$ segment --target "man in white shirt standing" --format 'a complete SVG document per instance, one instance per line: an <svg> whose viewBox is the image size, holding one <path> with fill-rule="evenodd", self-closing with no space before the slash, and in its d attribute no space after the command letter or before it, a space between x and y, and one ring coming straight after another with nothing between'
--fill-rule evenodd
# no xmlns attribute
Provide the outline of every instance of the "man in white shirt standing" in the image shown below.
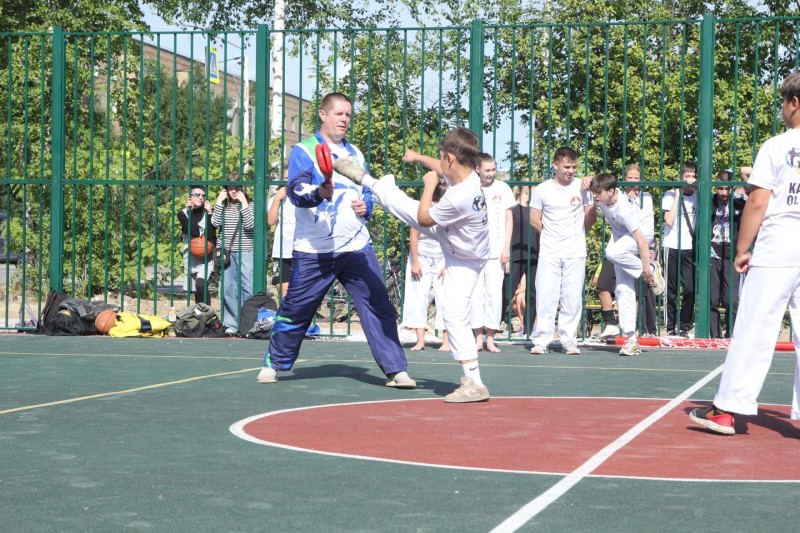
<svg viewBox="0 0 800 533"><path fill-rule="evenodd" d="M476 170L479 177L486 201L489 231L490 258L480 273L475 291L472 296L470 317L478 351L482 351L484 342L483 333L485 329L487 351L496 353L501 351L495 344L495 333L499 327L502 318L503 284L504 276L508 271L510 255L510 244L513 227L512 209L516 202L512 190L506 183L495 179L497 171L496 163L493 157L486 153L480 153Z"/></svg>
<svg viewBox="0 0 800 533"><path fill-rule="evenodd" d="M696 223L697 202L696 185L696 164L687 161L683 169L683 188L677 188L666 192L662 199L662 209L665 223L663 247L664 251L665 275L667 286L667 296L666 300L667 314L666 327L668 334L686 336L692 327L695 301L695 261L694 238ZM679 275L683 293L681 299L680 315L678 318L677 301L679 289Z"/></svg>
<svg viewBox="0 0 800 533"><path fill-rule="evenodd" d="M586 230L596 221L596 210L590 193L582 188L582 182L575 178L578 155L571 147L561 147L555 151L553 166L555 175L551 179L536 187L530 201L531 212L530 221L533 228L540 233L540 251L536 278L537 300L537 322L532 334L533 343L532 354L543 354L548 352L548 346L554 336L556 312L560 301L561 308L558 320L559 337L565 353L572 355L580 355L575 336L581 316L586 257Z"/></svg>

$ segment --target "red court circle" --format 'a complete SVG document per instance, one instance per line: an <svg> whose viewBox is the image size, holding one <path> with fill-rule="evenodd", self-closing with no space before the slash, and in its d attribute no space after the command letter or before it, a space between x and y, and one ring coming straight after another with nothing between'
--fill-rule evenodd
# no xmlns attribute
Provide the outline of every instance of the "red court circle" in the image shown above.
<svg viewBox="0 0 800 533"><path fill-rule="evenodd" d="M666 404L669 400L617 398L554 398L512 397L471 404L447 404L438 399L383 401L316 406L257 415L230 426L233 433L252 442L324 454L445 467L562 475L570 473L644 419ZM656 479L800 482L800 462L784 460L795 455L800 431L789 418L789 406L762 405L758 417L737 417L737 435L733 437L718 436L696 427L688 420L687 412L701 404L686 402L668 413L628 443L592 472L593 476L631 477Z"/></svg>

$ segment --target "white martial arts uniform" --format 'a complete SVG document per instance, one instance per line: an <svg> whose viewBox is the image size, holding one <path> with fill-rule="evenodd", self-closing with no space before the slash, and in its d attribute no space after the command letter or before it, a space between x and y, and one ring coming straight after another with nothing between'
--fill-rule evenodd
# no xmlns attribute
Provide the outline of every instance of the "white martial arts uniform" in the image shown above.
<svg viewBox="0 0 800 533"><path fill-rule="evenodd" d="M403 319L402 326L411 329L428 328L428 310L430 303L434 299L436 308L435 329L444 330L444 324L441 309L441 302L444 297L443 280L439 275L443 266L444 259L440 243L432 237L421 232L418 241L418 259L421 270L420 279L416 280L412 278L412 259L410 253L408 260L405 277L405 285L403 305Z"/></svg>
<svg viewBox="0 0 800 533"><path fill-rule="evenodd" d="M556 312L560 300L561 308L558 318L558 332L562 343L574 341L581 314L586 257L585 220L585 207L593 205L593 197L589 191L582 190L581 181L575 178L565 188L553 178L535 188L530 201L530 207L541 211L543 228L540 238L540 249L536 280L537 302L537 322L531 336L535 345L547 346L554 338Z"/></svg>
<svg viewBox="0 0 800 533"><path fill-rule="evenodd" d="M748 183L772 192L755 244L746 279L743 284L737 317L719 388L713 404L723 410L746 415L757 414L757 398L768 373L774 353L776 338L787 304L790 308L796 356L793 399L791 419L800 419L798 396L800 389L800 294L800 248L792 244L800 231L800 130L792 129L768 140L761 146Z"/></svg>
<svg viewBox="0 0 800 533"><path fill-rule="evenodd" d="M642 273L642 264L637 243L633 237L635 231L640 228L649 247L653 241L653 215L644 213L639 207L636 200L620 192L617 196L617 201L612 205L598 204L612 232L612 238L606 247L606 257L614 265L616 281L615 290L619 316L619 324L623 333L630 338L635 332L637 307L635 289L635 283Z"/></svg>
<svg viewBox="0 0 800 533"><path fill-rule="evenodd" d="M454 358L459 361L477 359L478 355L473 333L469 326L470 302L480 272L487 260L490 252L485 199L478 176L474 171L467 179L456 185L451 185L438 203L432 206L430 215L437 225L430 227L421 227L417 220L419 201L410 198L396 186L393 176L385 176L371 187L376 201L387 211L409 225L438 240L441 246L445 261L444 296L442 300L444 321Z"/></svg>
<svg viewBox="0 0 800 533"><path fill-rule="evenodd" d="M483 187L483 191L486 198L489 231L490 253L489 259L479 275L478 282L471 301L471 325L473 329L484 327L495 330L499 328L503 313L502 306L503 295L502 289L505 272L505 265L500 262L500 256L507 239L506 230L506 214L516 203L512 190L506 183L495 179L489 187Z"/></svg>

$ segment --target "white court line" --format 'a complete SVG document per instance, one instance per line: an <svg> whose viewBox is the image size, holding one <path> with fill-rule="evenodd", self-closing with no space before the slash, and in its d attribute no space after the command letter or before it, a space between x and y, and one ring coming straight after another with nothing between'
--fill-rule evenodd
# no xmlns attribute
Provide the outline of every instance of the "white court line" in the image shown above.
<svg viewBox="0 0 800 533"><path fill-rule="evenodd" d="M539 496L524 506L492 530L492 533L512 533L524 525L586 477L600 466L615 453L680 404L721 373L724 365L721 365L668 403L663 406L601 450L587 461Z"/></svg>

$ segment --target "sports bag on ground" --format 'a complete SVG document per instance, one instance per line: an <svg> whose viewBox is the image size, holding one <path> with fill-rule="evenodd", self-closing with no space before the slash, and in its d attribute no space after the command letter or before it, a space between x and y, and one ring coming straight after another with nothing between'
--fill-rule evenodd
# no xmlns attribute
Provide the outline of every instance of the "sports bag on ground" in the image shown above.
<svg viewBox="0 0 800 533"><path fill-rule="evenodd" d="M194 338L220 336L224 333L224 329L215 310L205 303L197 303L180 312L173 324L173 326L176 336L183 337L192 337Z"/></svg>

